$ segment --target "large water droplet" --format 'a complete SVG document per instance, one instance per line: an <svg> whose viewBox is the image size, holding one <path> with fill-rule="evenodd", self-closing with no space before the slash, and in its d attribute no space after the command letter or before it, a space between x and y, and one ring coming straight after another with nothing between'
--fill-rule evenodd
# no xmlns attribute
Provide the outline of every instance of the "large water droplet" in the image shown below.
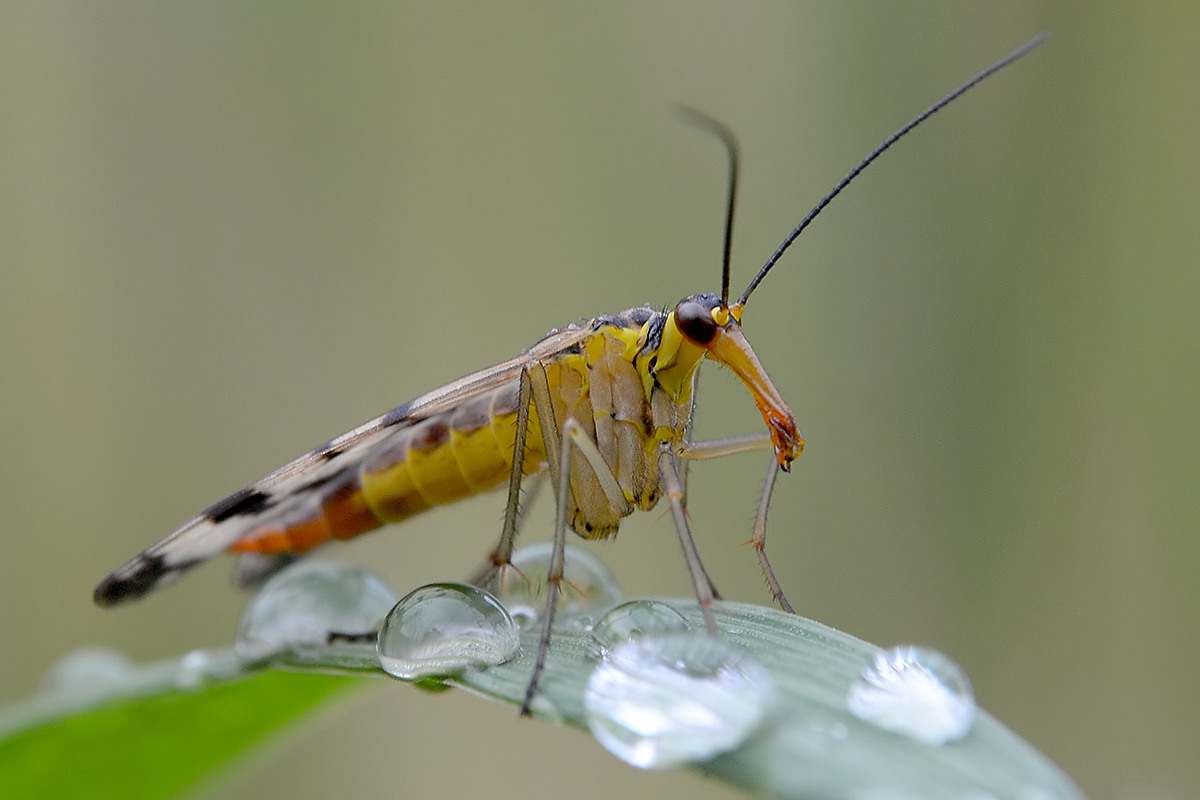
<svg viewBox="0 0 1200 800"><path fill-rule="evenodd" d="M477 587L460 584L447 583L424 586L404 597L385 618L378 640L379 660L385 671L404 680L418 680L454 674L470 668L500 664L514 657L520 650L519 630L509 613L494 597Z"/></svg>
<svg viewBox="0 0 1200 800"><path fill-rule="evenodd" d="M585 714L589 728L604 747L627 763L644 768L658 768L703 761L739 747L765 720L777 694L767 671L733 645L703 633L647 635L617 647L591 675L585 696Z"/></svg>
<svg viewBox="0 0 1200 800"><path fill-rule="evenodd" d="M964 737L973 725L976 709L973 693L968 679L960 667L945 656L933 650L912 646L901 646L880 654L851 687L847 701L850 711L864 721L930 745L939 745Z"/></svg>
<svg viewBox="0 0 1200 800"><path fill-rule="evenodd" d="M620 601L622 594L614 576L605 564L587 551L568 545L564 549L564 578L556 604L555 621L579 628L587 628L598 614ZM520 548L513 553L511 567L503 570L487 586L523 627L539 619L544 609L549 568L553 547L553 542L541 542Z"/></svg>
<svg viewBox="0 0 1200 800"><path fill-rule="evenodd" d="M593 625L590 633L603 652L609 652L625 642L636 640L642 636L684 632L689 629L687 621L682 614L668 604L653 600L633 600L618 605L610 610Z"/></svg>
<svg viewBox="0 0 1200 800"><path fill-rule="evenodd" d="M352 641L358 637L370 637L378 628L380 621L398 599L398 594L380 577L365 569L326 560L306 559L284 569L269 579L252 601L243 616L236 645L237 652L247 658L265 658L279 652L317 646L324 647L332 641Z"/></svg>

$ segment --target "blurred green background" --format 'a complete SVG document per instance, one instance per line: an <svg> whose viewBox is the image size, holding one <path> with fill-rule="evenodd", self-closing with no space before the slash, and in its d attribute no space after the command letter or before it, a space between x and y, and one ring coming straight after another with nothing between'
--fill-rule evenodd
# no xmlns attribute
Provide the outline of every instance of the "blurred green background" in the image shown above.
<svg viewBox="0 0 1200 800"><path fill-rule="evenodd" d="M104 642L145 660L230 641L244 598L227 586L228 560L137 606L106 613L91 607L90 590L110 569L202 507L312 446L429 388L520 351L552 326L717 287L724 174L720 148L673 117L677 101L709 111L738 131L746 158L733 281L739 290L791 226L865 151L945 91L1044 28L1054 33L1048 46L958 103L882 160L809 231L750 303L745 330L808 435L809 447L776 491L771 551L790 597L805 614L882 645L915 642L945 650L969 671L982 704L1054 759L1094 798L1186 798L1200 794L1200 622L1200 473L1196 132L1200 125L1200 6L1069 3L830 3L5 3L0 6L0 437L6 452L0 467L0 702L30 693L52 663L78 645ZM386 684L297 735L215 791L222 797L362 795L731 797L730 791L691 775L636 773L580 734L522 721L508 708ZM500 528L501 496L466 503L336 550L336 556L375 564L403 589L472 572ZM747 538L763 463L749 456L693 469L691 515L711 573L730 598L768 601ZM653 512L629 520L616 543L594 545L632 593L690 592L670 523ZM757 430L762 423L737 381L713 368L702 379L697 435ZM541 509L528 536L549 535L548 509Z"/></svg>

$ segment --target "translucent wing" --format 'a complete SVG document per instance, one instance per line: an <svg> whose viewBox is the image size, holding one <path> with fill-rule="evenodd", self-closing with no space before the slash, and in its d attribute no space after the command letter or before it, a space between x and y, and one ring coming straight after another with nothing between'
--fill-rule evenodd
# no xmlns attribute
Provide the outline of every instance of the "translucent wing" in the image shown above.
<svg viewBox="0 0 1200 800"><path fill-rule="evenodd" d="M589 333L587 327L572 326L549 334L521 356L476 372L423 395L311 451L209 507L157 543L150 546L110 574L94 591L94 601L100 605L109 605L139 597L178 578L190 568L229 548L251 530L301 515L320 505L357 473L363 462L414 424L480 396L517 383L524 367L532 359L546 359L575 345Z"/></svg>

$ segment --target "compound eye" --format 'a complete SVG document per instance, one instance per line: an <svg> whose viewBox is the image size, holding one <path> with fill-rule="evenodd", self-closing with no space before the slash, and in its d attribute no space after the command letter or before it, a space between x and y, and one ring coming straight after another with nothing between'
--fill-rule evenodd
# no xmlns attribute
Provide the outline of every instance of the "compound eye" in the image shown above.
<svg viewBox="0 0 1200 800"><path fill-rule="evenodd" d="M675 308L675 322L680 331L690 340L699 345L706 345L715 337L718 327L713 318L712 309L701 303L691 300L684 300Z"/></svg>

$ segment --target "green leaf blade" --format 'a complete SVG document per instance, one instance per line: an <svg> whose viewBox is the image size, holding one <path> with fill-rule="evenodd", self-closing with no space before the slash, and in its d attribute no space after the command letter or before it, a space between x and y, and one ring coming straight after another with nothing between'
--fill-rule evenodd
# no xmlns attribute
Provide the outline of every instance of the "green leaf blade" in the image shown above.
<svg viewBox="0 0 1200 800"><path fill-rule="evenodd" d="M157 695L129 698L28 727L0 740L0 782L6 798L122 798L126 800L155 800L179 795L234 768L264 742L303 716L362 682L343 677L298 674L273 671L195 691L173 691Z"/></svg>

